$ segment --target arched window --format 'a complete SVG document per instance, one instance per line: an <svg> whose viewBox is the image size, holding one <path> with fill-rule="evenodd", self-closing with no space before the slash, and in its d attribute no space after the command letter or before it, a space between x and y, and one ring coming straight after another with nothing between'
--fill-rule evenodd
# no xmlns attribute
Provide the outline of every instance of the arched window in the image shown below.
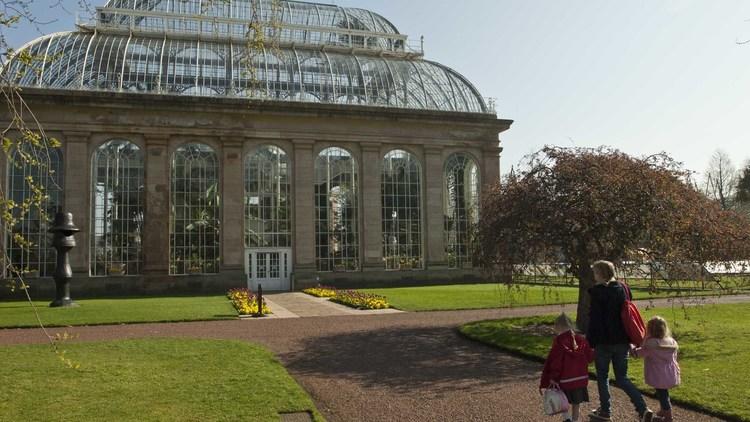
<svg viewBox="0 0 750 422"><path fill-rule="evenodd" d="M414 155L402 150L393 150L384 157L381 182L382 206L383 255L386 270L423 269L423 255L421 221L421 166Z"/></svg>
<svg viewBox="0 0 750 422"><path fill-rule="evenodd" d="M317 267L319 271L355 271L359 269L358 192L358 172L357 163L348 151L340 148L328 148L319 153L315 163L316 251Z"/></svg>
<svg viewBox="0 0 750 422"><path fill-rule="evenodd" d="M460 268L472 265L471 252L471 244L473 240L472 229L478 221L479 208L479 170L477 164L468 154L458 153L450 156L447 160L445 170L444 213L446 257L451 268Z"/></svg>
<svg viewBox="0 0 750 422"><path fill-rule="evenodd" d="M258 248L286 248L291 247L291 198L290 167L287 154L280 148L266 145L260 147L255 151L247 156L245 163L245 243L247 247Z"/></svg>
<svg viewBox="0 0 750 422"><path fill-rule="evenodd" d="M92 217L90 251L90 275L95 276L139 275L143 263L141 243L144 218L144 166L143 153L137 145L125 140L112 140L100 146L96 151L93 158L92 203Z"/></svg>
<svg viewBox="0 0 750 422"><path fill-rule="evenodd" d="M13 210L13 218L17 221L8 234L6 245L8 259L14 270L23 272L26 277L52 276L56 265L56 253L52 246L51 236L48 232L55 214L63 206L63 161L62 152L57 148L31 147L24 142L23 147L10 155L8 161L8 190L7 197L19 206ZM40 203L35 200L34 187L42 188L45 197ZM32 205L26 213L19 208L25 201L37 202L40 206Z"/></svg>
<svg viewBox="0 0 750 422"><path fill-rule="evenodd" d="M219 183L218 158L212 147L201 144L187 144L179 147L173 155L171 166L170 250L170 274L176 275L210 273L217 273L219 269L220 249Z"/></svg>

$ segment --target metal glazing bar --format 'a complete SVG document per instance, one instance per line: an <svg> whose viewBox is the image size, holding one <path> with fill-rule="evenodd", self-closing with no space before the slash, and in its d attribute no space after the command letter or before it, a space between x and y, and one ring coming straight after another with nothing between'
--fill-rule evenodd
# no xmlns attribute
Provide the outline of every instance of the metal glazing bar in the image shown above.
<svg viewBox="0 0 750 422"><path fill-rule="evenodd" d="M359 58L355 55L353 56L357 64L359 72L359 74L361 78L361 85L363 89L365 97L365 103L369 103L369 96L367 90L367 85L365 79L364 72ZM361 103L361 97L359 102Z"/></svg>
<svg viewBox="0 0 750 422"><path fill-rule="evenodd" d="M416 66L414 62L410 61L406 62L411 65L415 70L418 76L419 76L420 84L421 84L424 96L425 104L425 108L429 108L429 100L427 92L422 75L420 69Z"/></svg>
<svg viewBox="0 0 750 422"><path fill-rule="evenodd" d="M85 76L86 72L86 67L92 42L96 37L97 34L96 29L90 38L89 42L84 58L83 66L81 74L81 77L80 88L84 87Z"/></svg>
<svg viewBox="0 0 750 422"><path fill-rule="evenodd" d="M157 92L162 92L163 87L162 86L162 82L164 66L164 55L167 44L167 38L165 34L163 41L160 57L159 67L159 71L157 83Z"/></svg>
<svg viewBox="0 0 750 422"><path fill-rule="evenodd" d="M397 102L395 105L398 106L397 83L392 68L389 63L388 60L381 58L386 67L387 68L391 78L393 89L393 91L394 95L393 95ZM389 96L390 97L391 91L389 86L388 90ZM390 98L389 99L388 101L389 105L391 105Z"/></svg>
<svg viewBox="0 0 750 422"><path fill-rule="evenodd" d="M49 37L47 47L45 50L45 52L41 70L38 82L38 86L42 88L42 84L46 67L46 65L48 58L49 51L53 41L54 41L57 34L54 34Z"/></svg>
<svg viewBox="0 0 750 422"><path fill-rule="evenodd" d="M271 96L270 85L270 76L268 68L268 55L264 45L263 49L264 61L265 70L266 90L266 97L270 97ZM251 65L253 65L252 62ZM278 63L278 58L277 61Z"/></svg>
<svg viewBox="0 0 750 422"><path fill-rule="evenodd" d="M299 73L299 80L300 78L299 87L300 87L299 92L299 100L302 101L304 97L305 90L304 85L304 76L301 69L301 66L297 50L292 48L297 65L297 69ZM291 76L290 80L293 87L294 85L294 78L295 77Z"/></svg>
<svg viewBox="0 0 750 422"><path fill-rule="evenodd" d="M332 101L330 102L335 102L337 97L336 84L335 77L334 79L333 67L329 56L327 52L323 51L323 53L328 63L330 76L331 76Z"/></svg>
<svg viewBox="0 0 750 422"><path fill-rule="evenodd" d="M132 32L128 38L126 45L123 52L122 63L119 81L119 90L123 90L123 83L125 71L125 65L127 60L127 56L130 43L132 39Z"/></svg>

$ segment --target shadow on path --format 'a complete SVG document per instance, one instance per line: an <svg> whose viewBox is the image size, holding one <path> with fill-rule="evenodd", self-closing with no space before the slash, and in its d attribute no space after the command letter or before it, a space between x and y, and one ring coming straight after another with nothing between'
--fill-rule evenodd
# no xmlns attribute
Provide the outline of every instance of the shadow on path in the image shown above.
<svg viewBox="0 0 750 422"><path fill-rule="evenodd" d="M397 393L418 391L436 397L461 390L469 390L521 379L535 379L539 370L539 365L512 358L507 355L494 352L491 348L466 340L453 330L442 328L394 328L379 330L318 337L303 341L300 351L282 354L281 358L292 372L304 376L344 379L366 387L388 388Z"/></svg>

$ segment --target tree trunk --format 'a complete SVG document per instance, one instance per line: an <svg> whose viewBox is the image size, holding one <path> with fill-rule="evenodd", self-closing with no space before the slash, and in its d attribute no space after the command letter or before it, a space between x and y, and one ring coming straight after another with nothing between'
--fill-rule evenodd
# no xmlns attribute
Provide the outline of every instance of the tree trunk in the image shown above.
<svg viewBox="0 0 750 422"><path fill-rule="evenodd" d="M577 308L576 325L579 330L585 333L588 329L589 321L590 296L588 291L595 283L593 272L587 260L581 260L578 264L579 295Z"/></svg>

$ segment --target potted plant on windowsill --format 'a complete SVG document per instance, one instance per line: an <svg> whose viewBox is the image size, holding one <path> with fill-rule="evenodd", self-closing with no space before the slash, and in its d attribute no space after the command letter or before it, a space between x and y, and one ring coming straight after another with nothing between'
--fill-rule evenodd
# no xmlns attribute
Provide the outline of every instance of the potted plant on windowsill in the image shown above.
<svg viewBox="0 0 750 422"><path fill-rule="evenodd" d="M194 254L189 258L187 265L187 273L191 275L203 274L204 261L199 256Z"/></svg>
<svg viewBox="0 0 750 422"><path fill-rule="evenodd" d="M22 276L29 279L34 278L39 278L40 274L39 270L31 270L27 269L23 271L22 272Z"/></svg>
<svg viewBox="0 0 750 422"><path fill-rule="evenodd" d="M109 265L108 275L113 276L122 276L126 275L126 265L123 263L113 263Z"/></svg>

